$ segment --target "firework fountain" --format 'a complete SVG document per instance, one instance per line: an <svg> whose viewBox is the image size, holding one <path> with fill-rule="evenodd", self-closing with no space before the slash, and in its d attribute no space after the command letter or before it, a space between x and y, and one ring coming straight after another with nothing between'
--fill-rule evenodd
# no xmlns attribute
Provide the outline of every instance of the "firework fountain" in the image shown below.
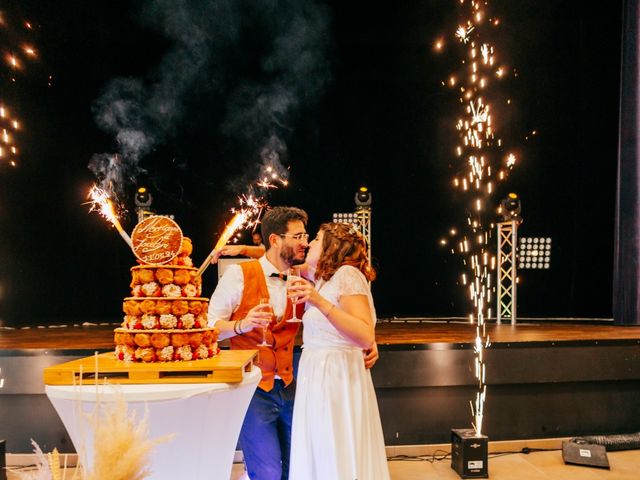
<svg viewBox="0 0 640 480"><path fill-rule="evenodd" d="M474 431L477 436L482 435L485 399L487 394L485 352L490 343L486 330L486 320L491 317L492 294L495 290L493 277L496 267L496 258L493 245L490 241L494 227L493 218L495 214L492 199L497 183L505 180L516 162L516 156L506 149L496 130L496 113L502 105L510 105L510 100L501 100L492 87L497 82L505 78L510 72L501 62L493 40L501 21L487 13L488 3L471 0L458 0L462 20L455 30L455 43L461 48L460 70L441 83L457 93L460 114L455 123L458 140L454 150L457 170L452 181L454 188L461 191L465 200L466 221L463 229L452 229L451 234L458 237L457 244L452 247L452 251L461 254L466 271L461 275L461 282L467 291L473 308L468 321L475 325L476 336L474 343L475 362L474 369L477 382L476 398L471 403ZM444 51L445 39L440 39L435 44L436 51ZM449 244L451 240L441 239L442 244Z"/></svg>

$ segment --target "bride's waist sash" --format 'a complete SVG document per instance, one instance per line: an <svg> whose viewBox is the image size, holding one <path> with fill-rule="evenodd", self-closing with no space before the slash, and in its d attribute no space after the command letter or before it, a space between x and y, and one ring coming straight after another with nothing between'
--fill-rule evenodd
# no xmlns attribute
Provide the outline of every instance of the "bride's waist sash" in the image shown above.
<svg viewBox="0 0 640 480"><path fill-rule="evenodd" d="M362 353L363 350L359 347L354 345L349 344L339 345L330 345L319 343L307 342L302 345L302 349L305 351L314 352L318 352L325 351L330 352L334 351L347 352L357 352Z"/></svg>

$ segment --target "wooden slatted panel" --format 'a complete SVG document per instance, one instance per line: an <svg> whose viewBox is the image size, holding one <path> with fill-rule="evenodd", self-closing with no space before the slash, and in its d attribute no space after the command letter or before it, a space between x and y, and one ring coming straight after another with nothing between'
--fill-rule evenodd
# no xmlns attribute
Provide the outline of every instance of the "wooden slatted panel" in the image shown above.
<svg viewBox="0 0 640 480"><path fill-rule="evenodd" d="M257 356L257 350L234 350L232 351L222 351L215 358L181 362L133 363L116 360L114 352L110 352L84 358L45 368L44 373L44 382L48 385L58 385L91 384L95 382L96 363L99 383L105 382L118 384L199 383L234 383L241 382L244 377L244 373L250 370L252 364Z"/></svg>

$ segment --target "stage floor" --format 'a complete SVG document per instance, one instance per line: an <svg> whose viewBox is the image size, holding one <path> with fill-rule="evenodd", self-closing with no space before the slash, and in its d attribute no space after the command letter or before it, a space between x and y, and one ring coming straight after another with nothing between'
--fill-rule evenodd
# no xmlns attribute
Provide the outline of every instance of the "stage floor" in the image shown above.
<svg viewBox="0 0 640 480"><path fill-rule="evenodd" d="M640 450L617 452L607 452L611 470L604 470L580 466L566 465L562 460L560 451L552 451L489 456L489 475L492 480L512 480L516 478L523 480L568 480L583 479L598 480L602 479L631 480L637 479L637 467L640 462ZM392 480L460 480L459 476L450 466L450 456L442 460L432 461L431 457L423 457L410 460L390 460L388 463L390 474ZM243 464L234 464L230 480L245 480ZM8 469L8 480L20 480L15 470L24 472L24 469ZM72 478L76 469L71 469L67 477Z"/></svg>
<svg viewBox="0 0 640 480"><path fill-rule="evenodd" d="M620 342L640 340L640 326L597 325L585 323L570 323L564 321L560 322L504 324L487 324L487 332L492 344L613 341ZM23 329L0 329L0 349L6 350L19 349L86 350L107 350L113 348L113 329L120 325L114 324L102 325L54 327L38 327ZM476 327L468 323L447 321L435 319L425 319L420 321L394 322L387 321L379 322L376 328L376 338L379 346L392 345L448 344L462 344L467 345L473 343L476 335ZM296 343L301 344L300 335Z"/></svg>

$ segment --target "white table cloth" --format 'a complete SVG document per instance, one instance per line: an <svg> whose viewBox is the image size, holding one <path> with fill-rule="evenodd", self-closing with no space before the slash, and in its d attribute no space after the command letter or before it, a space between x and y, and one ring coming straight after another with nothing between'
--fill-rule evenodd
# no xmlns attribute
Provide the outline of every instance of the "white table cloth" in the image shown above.
<svg viewBox="0 0 640 480"><path fill-rule="evenodd" d="M46 386L46 393L63 422L79 454L84 440L88 465L93 463L93 435L86 417L78 414L80 405L82 412L93 413L98 399L101 403L114 402L120 394L127 403L129 412L136 411L136 419L142 419L148 409L149 438L154 439L167 434L175 434L174 439L156 446L151 454L151 479L170 480L182 479L197 480L229 480L238 437L247 408L261 377L261 370L254 366L241 383L157 384L133 385L122 385Z"/></svg>

